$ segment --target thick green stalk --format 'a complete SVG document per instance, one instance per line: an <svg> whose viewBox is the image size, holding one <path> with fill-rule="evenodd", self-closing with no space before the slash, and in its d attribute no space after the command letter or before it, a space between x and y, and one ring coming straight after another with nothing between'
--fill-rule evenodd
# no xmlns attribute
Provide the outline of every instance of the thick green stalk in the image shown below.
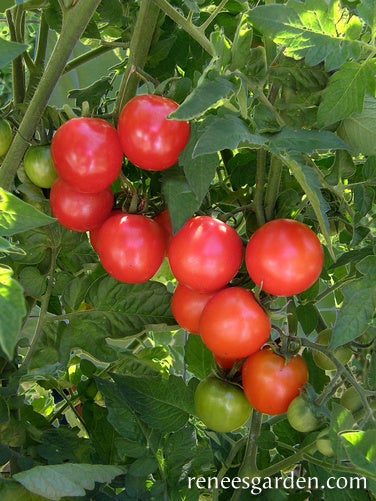
<svg viewBox="0 0 376 501"><path fill-rule="evenodd" d="M142 0L141 4L130 43L128 64L120 88L114 112L114 117L116 121L124 104L135 95L140 78L137 72L138 68L143 69L146 63L157 24L160 10L158 6L151 0Z"/></svg>
<svg viewBox="0 0 376 501"><path fill-rule="evenodd" d="M283 165L281 160L277 156L273 155L271 158L270 167L267 186L265 196L265 212L266 220L268 221L274 218L275 206L279 191Z"/></svg>
<svg viewBox="0 0 376 501"><path fill-rule="evenodd" d="M262 418L263 414L253 409L252 414L251 423L249 431L246 449L244 457L243 462L239 470L239 475L243 477L246 476L252 476L257 470L257 453L258 449L257 444L257 440L260 433L262 422Z"/></svg>
<svg viewBox="0 0 376 501"><path fill-rule="evenodd" d="M262 148L257 151L256 172L256 180L254 194L254 207L258 226L262 226L266 221L264 209L264 192L266 180L266 150Z"/></svg>
<svg viewBox="0 0 376 501"><path fill-rule="evenodd" d="M81 36L91 18L100 2L100 0L79 0L76 5L65 12L62 29L60 36L34 95L30 102L16 135L0 169L0 186L9 190L12 184L14 177L26 150L29 145L54 88L64 70L66 64L74 47Z"/></svg>

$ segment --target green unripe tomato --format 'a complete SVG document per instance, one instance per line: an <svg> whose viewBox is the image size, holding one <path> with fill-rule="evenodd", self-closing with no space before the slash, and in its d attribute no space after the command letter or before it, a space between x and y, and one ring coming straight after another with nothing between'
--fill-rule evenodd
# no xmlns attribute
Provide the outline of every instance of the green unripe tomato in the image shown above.
<svg viewBox="0 0 376 501"><path fill-rule="evenodd" d="M322 369L325 370L331 371L336 369L335 364L323 353L314 350L312 353L313 359L316 365ZM346 364L350 359L352 354L351 349L347 346L341 346L334 349L332 353L337 359L341 364ZM317 338L316 343L323 346L327 346L329 344L331 337L331 332L328 328L319 333Z"/></svg>
<svg viewBox="0 0 376 501"><path fill-rule="evenodd" d="M345 390L340 399L340 404L352 412L355 412L361 408L363 404L360 396L357 390L352 386Z"/></svg>
<svg viewBox="0 0 376 501"><path fill-rule="evenodd" d="M243 390L238 386L220 379L212 375L199 383L195 392L194 399L195 409L197 417L209 428L218 432L230 432L235 430L244 425L250 417L251 407L244 394Z"/></svg>
<svg viewBox="0 0 376 501"><path fill-rule="evenodd" d="M318 435L316 439L316 446L318 451L322 454L327 457L332 457L334 454L334 452L331 441L328 437L328 430L326 429L321 431Z"/></svg>
<svg viewBox="0 0 376 501"><path fill-rule="evenodd" d="M24 168L27 175L33 184L41 188L50 188L58 176L52 161L49 145L39 145L37 146L31 146L26 152L24 158Z"/></svg>
<svg viewBox="0 0 376 501"><path fill-rule="evenodd" d="M10 125L8 121L4 119L0 119L0 157L4 156L7 152L9 148L12 141L12 130Z"/></svg>
<svg viewBox="0 0 376 501"><path fill-rule="evenodd" d="M287 412L287 418L292 428L300 432L306 433L314 430L318 429L320 425L320 421L314 414L309 406L309 405L301 395L299 395L293 399L289 405Z"/></svg>

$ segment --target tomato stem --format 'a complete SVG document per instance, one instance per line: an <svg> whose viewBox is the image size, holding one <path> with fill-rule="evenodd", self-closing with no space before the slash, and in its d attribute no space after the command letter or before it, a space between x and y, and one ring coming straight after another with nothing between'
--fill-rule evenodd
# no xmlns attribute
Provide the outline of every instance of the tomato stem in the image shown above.
<svg viewBox="0 0 376 501"><path fill-rule="evenodd" d="M121 83L114 111L115 124L123 107L136 93L138 84L140 79L139 70L143 70L146 63L157 25L160 11L159 7L151 0L142 0L136 21L129 48L129 53L128 64Z"/></svg>
<svg viewBox="0 0 376 501"><path fill-rule="evenodd" d="M251 421L245 452L242 464L239 469L239 476L249 476L253 474L258 471L257 466L257 450L258 452L257 440L261 430L262 420L263 414L259 412L254 409L252 412Z"/></svg>

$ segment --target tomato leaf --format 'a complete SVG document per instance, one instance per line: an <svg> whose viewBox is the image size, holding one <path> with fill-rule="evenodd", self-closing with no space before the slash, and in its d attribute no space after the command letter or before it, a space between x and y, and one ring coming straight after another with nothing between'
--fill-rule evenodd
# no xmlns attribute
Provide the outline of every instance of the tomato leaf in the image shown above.
<svg viewBox="0 0 376 501"><path fill-rule="evenodd" d="M138 414L140 419L153 428L166 432L171 432L176 431L183 427L188 421L189 415L193 413L193 392L192 385L186 385L182 378L175 376L170 376L167 380L160 377L142 376L137 377L113 374L112 376L117 386L124 403L132 407Z"/></svg>
<svg viewBox="0 0 376 501"><path fill-rule="evenodd" d="M376 476L376 455L375 451L376 435L376 429L370 429L365 431L360 430L354 431L349 431L341 434L342 442L351 462L362 472L370 473L372 476Z"/></svg>
<svg viewBox="0 0 376 501"><path fill-rule="evenodd" d="M321 231L324 237L330 253L333 257L333 253L330 234L330 229L327 214L329 207L321 192L321 184L318 175L310 165L307 165L303 157L297 154L286 154L279 154L286 165L287 165L297 181L301 186L311 204L320 225Z"/></svg>
<svg viewBox="0 0 376 501"><path fill-rule="evenodd" d="M28 47L28 45L11 41L5 40L4 38L0 38L0 68L3 68L14 59L25 51Z"/></svg>
<svg viewBox="0 0 376 501"><path fill-rule="evenodd" d="M105 483L109 482L115 477L124 473L123 469L117 466L94 464L62 464L38 466L16 474L12 477L25 487L25 488L34 493L54 501L57 501L65 496L85 496L85 490L92 490L95 486L95 482Z"/></svg>
<svg viewBox="0 0 376 501"><path fill-rule="evenodd" d="M8 236L25 231L29 229L35 228L49 224L55 221L55 219L41 212L29 204L21 200L12 194L0 188L0 234L3 236Z"/></svg>
<svg viewBox="0 0 376 501"><path fill-rule="evenodd" d="M12 271L4 267L0 267L0 347L9 360L12 360L23 318L26 313L26 307L22 287L17 281L12 278Z"/></svg>
<svg viewBox="0 0 376 501"><path fill-rule="evenodd" d="M281 151L290 151L310 154L316 151L324 150L349 149L346 143L332 132L323 130L308 130L304 129L296 130L286 126L281 130L282 131L269 136L268 146L271 151L278 154Z"/></svg>
<svg viewBox="0 0 376 501"><path fill-rule="evenodd" d="M197 335L189 335L187 342L185 346L185 358L187 365L188 370L199 379L203 379L211 373L214 364L213 360L213 356L209 349L203 344L201 337Z"/></svg>
<svg viewBox="0 0 376 501"><path fill-rule="evenodd" d="M360 63L353 61L345 63L341 68L330 77L328 86L324 90L318 111L317 120L319 127L324 127L339 121L355 112L359 112L362 110L365 93L374 94L375 84L374 76L375 74L375 61L367 61Z"/></svg>
<svg viewBox="0 0 376 501"><path fill-rule="evenodd" d="M192 92L174 112L170 114L170 117L179 120L190 120L194 118L199 117L206 111L212 108L215 108L222 104L234 91L232 83L224 77L216 76L213 80L203 79Z"/></svg>
<svg viewBox="0 0 376 501"><path fill-rule="evenodd" d="M341 289L344 296L344 300L335 325L333 330L333 334L328 348L335 348L350 342L360 336L370 324L374 315L376 306L376 285L375 280L376 256L368 256L361 261L357 266L358 270L365 275L350 282Z"/></svg>
<svg viewBox="0 0 376 501"><path fill-rule="evenodd" d="M345 9L341 9L339 1L329 3L324 0L309 0L302 2L291 0L287 4L279 5L275 4L259 6L250 11L249 18L255 28L273 39L277 43L285 47L285 54L296 59L305 58L306 63L311 66L324 62L328 71L339 68L350 57L356 58L361 53L362 45L360 41L352 38L352 33L349 29L351 24L346 23ZM361 26L360 20L356 18L352 22Z"/></svg>
<svg viewBox="0 0 376 501"><path fill-rule="evenodd" d="M227 114L224 116L218 116L213 119L211 116L208 122L208 126L204 128L202 133L193 151L193 156L196 157L200 155L212 153L227 149L235 149L242 146L251 146L258 147L264 144L266 139L261 135L251 133L245 122L235 114Z"/></svg>

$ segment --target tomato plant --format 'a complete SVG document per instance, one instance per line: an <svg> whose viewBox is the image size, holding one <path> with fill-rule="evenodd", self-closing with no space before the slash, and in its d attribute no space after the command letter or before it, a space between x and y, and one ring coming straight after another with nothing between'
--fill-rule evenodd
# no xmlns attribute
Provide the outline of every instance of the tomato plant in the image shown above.
<svg viewBox="0 0 376 501"><path fill-rule="evenodd" d="M109 215L112 209L113 201L113 195L110 187L98 193L85 193L78 190L59 177L52 186L50 196L50 203L53 216L56 217L60 224L69 229L81 232L90 231L102 224Z"/></svg>
<svg viewBox="0 0 376 501"><path fill-rule="evenodd" d="M170 99L162 96L148 94L136 96L124 106L119 117L118 131L123 151L127 158L137 166L143 169L160 171L170 167L178 161L178 156L188 142L190 130L189 122L170 119L167 117L178 107L177 103Z"/></svg>
<svg viewBox="0 0 376 501"><path fill-rule="evenodd" d="M257 351L269 338L271 326L268 316L256 300L252 292L242 287L230 287L218 292L206 305L201 315L199 331L204 343L212 352L221 357L233 359L241 359Z"/></svg>
<svg viewBox="0 0 376 501"><path fill-rule="evenodd" d="M12 130L10 125L8 121L4 119L0 119L0 157L4 156L7 152L9 148L12 141Z"/></svg>
<svg viewBox="0 0 376 501"><path fill-rule="evenodd" d="M199 291L213 291L222 288L235 276L242 262L243 250L241 239L233 228L219 220L209 216L197 216L189 219L179 231L175 234L170 243L168 251L168 257L171 269L177 280L186 286Z"/></svg>
<svg viewBox="0 0 376 501"><path fill-rule="evenodd" d="M181 284L178 284L173 294L171 302L171 310L178 324L191 333L198 334L199 332L200 319L204 308L208 302L217 292L201 292L188 288Z"/></svg>
<svg viewBox="0 0 376 501"><path fill-rule="evenodd" d="M51 153L54 165L60 177L83 192L94 193L106 189L116 178L120 171L123 157L116 129L103 119L81 117L71 119L66 122L56 131L51 143Z"/></svg>
<svg viewBox="0 0 376 501"><path fill-rule="evenodd" d="M358 391L353 387L350 387L345 390L341 396L340 400L340 404L347 408L348 409L352 412L356 412L358 410L362 408L362 401Z"/></svg>
<svg viewBox="0 0 376 501"><path fill-rule="evenodd" d="M304 360L300 355L296 355L286 360L284 356L277 354L268 348L256 352L249 356L243 365L242 374L242 382L245 394L247 398L253 407L260 412L273 415L286 412L292 400L298 396L301 389L308 380L308 373L307 366Z"/></svg>
<svg viewBox="0 0 376 501"><path fill-rule="evenodd" d="M290 403L287 410L287 418L292 428L298 431L305 433L316 430L320 427L320 420L316 417L314 413L311 409L308 403L302 395L297 395Z"/></svg>
<svg viewBox="0 0 376 501"><path fill-rule="evenodd" d="M312 285L318 278L322 269L324 256L321 244L314 232L307 226L297 221L286 219L276 219L265 224L252 235L247 245L245 259L248 272L253 281L266 292L279 296L288 296L301 293Z"/></svg>
<svg viewBox="0 0 376 501"><path fill-rule="evenodd" d="M41 145L39 146L31 146L26 152L24 158L24 168L27 175L34 185L43 188L50 188L56 179L57 178L57 174L53 164L49 145Z"/></svg>
<svg viewBox="0 0 376 501"><path fill-rule="evenodd" d="M374 130L375 18L371 0L261 1L223 0L111 0L6 0L0 3L0 104L6 140L0 135L0 499L162 500L205 499L236 501L255 496L330 501L344 496L366 501L375 497L374 467L376 372L375 333L375 251L376 191ZM32 185L22 164L30 145L52 144L56 146L60 176L50 190ZM206 317L203 335L190 335L174 318L174 292L182 286L192 295L211 296L200 313ZM207 396L202 401L204 415L195 410L195 394L214 371L221 388L234 393L242 411L229 413L225 396L206 412ZM312 417L305 406L292 414L301 393L311 402L309 408L326 430L312 429ZM278 370L260 365L253 375L251 360L269 356L280 363ZM315 364L316 353L327 355L337 370L324 370ZM275 227L279 228L264 249L253 244ZM50 217L56 200L64 209L62 218ZM193 307L182 309L190 322L200 316ZM320 344L319 333L331 330L330 344ZM256 400L252 413L244 389ZM301 353L309 372L308 384L303 362L294 354ZM357 489L343 488L350 481L360 482ZM351 349L351 358L345 361L340 354ZM66 195L55 197L61 185ZM124 143L132 149L125 158ZM318 477L318 489L309 479Z"/></svg>
<svg viewBox="0 0 376 501"><path fill-rule="evenodd" d="M325 353L318 351L313 351L313 358L317 366L324 370L332 371L336 369L336 366ZM345 364L351 359L352 353L350 347L346 346L342 346L333 350L333 355L337 358L340 363ZM317 337L316 343L322 346L327 346L331 340L332 334L329 329L324 329L326 330L320 332Z"/></svg>
<svg viewBox="0 0 376 501"><path fill-rule="evenodd" d="M129 283L139 283L149 280L158 270L165 255L165 240L163 232L158 223L141 214L124 214L118 213L112 215L104 222L98 233L96 247L102 265L109 274L118 280Z"/></svg>
<svg viewBox="0 0 376 501"><path fill-rule="evenodd" d="M209 428L215 431L224 432L228 432L233 431L244 425L248 421L251 411L251 407L244 395L242 389L238 386L222 380L214 376L210 376L200 382L196 389L194 397L196 416Z"/></svg>

